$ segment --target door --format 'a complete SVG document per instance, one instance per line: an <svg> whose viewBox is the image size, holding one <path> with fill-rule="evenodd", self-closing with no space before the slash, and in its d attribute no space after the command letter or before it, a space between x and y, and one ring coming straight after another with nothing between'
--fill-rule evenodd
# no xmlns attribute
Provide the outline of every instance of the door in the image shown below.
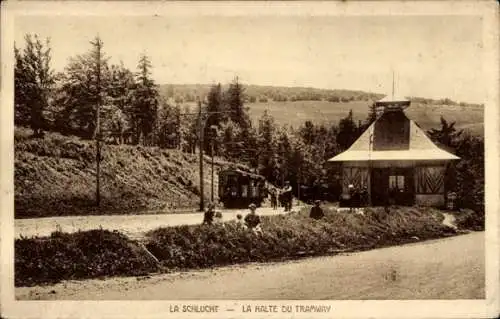
<svg viewBox="0 0 500 319"><path fill-rule="evenodd" d="M414 172L413 168L399 168L397 169L391 169L389 176L388 175L389 181L389 201L395 205L410 206L414 204Z"/></svg>
<svg viewBox="0 0 500 319"><path fill-rule="evenodd" d="M371 197L373 206L383 206L388 204L388 189L389 177L388 179L389 174L388 169L378 168L373 168L371 174Z"/></svg>
<svg viewBox="0 0 500 319"><path fill-rule="evenodd" d="M414 192L414 172L413 168L373 168L371 176L371 188L372 206L382 206L391 204L395 205L410 206L414 204L415 197Z"/></svg>

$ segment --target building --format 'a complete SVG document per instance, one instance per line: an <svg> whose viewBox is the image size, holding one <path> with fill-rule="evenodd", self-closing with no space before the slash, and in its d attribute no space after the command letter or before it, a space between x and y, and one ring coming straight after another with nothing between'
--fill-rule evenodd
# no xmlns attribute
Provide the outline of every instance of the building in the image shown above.
<svg viewBox="0 0 500 319"><path fill-rule="evenodd" d="M441 206L445 205L445 182L446 172L450 162L460 158L440 148L434 144L417 124L406 116L403 110L411 105L408 99L386 97L376 102L377 118L353 144L349 149L330 159L329 162L337 162L342 164L342 188L344 194L348 193L348 185L353 185L355 189L367 191L369 204L373 206L392 204L400 205Z"/></svg>

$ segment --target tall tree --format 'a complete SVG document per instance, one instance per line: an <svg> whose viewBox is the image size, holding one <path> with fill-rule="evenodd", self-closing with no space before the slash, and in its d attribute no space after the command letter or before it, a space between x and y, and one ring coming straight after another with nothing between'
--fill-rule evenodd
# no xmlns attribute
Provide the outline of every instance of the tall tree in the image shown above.
<svg viewBox="0 0 500 319"><path fill-rule="evenodd" d="M341 150L345 150L350 147L359 136L361 132L360 128L358 127L353 119L353 114L351 109L348 114L345 118L342 118L339 122L338 132L336 138L338 144Z"/></svg>
<svg viewBox="0 0 500 319"><path fill-rule="evenodd" d="M108 65L108 59L102 49L102 42L98 36L92 43L92 48L89 52L70 58L69 63L65 68L65 72L59 75L58 91L56 103L62 106L63 110L58 114L57 125L58 129L68 133L72 133L88 139L93 138L96 132L97 107L102 102L106 103L107 99L107 88L110 82L110 73Z"/></svg>
<svg viewBox="0 0 500 319"><path fill-rule="evenodd" d="M287 180L290 172L289 168L291 161L290 161L292 150L291 139L291 135L286 127L282 127L278 135L277 150L277 154L276 158L279 163L279 180L278 184L283 186L285 181Z"/></svg>
<svg viewBox="0 0 500 319"><path fill-rule="evenodd" d="M181 149L185 152L192 153L194 154L196 150L196 146L198 142L198 138L197 134L198 130L198 121L197 117L182 116L180 119L180 126L179 133L181 142ZM189 114L191 111L189 105L185 105L183 112L185 114Z"/></svg>
<svg viewBox="0 0 500 319"><path fill-rule="evenodd" d="M25 37L25 47L22 54L15 46L15 57L16 61L14 74L15 78L15 102L17 123L24 124L30 124L35 136L42 136L46 125L43 112L48 108L49 100L55 81L54 71L50 68L51 56L50 40L47 38L43 44L35 33L34 37L28 33Z"/></svg>
<svg viewBox="0 0 500 319"><path fill-rule="evenodd" d="M209 114L209 118L207 120L204 131L204 136L206 143L204 143L205 153L210 154L211 150L211 143L214 142L214 150L215 154L219 154L219 145L217 142L216 131L211 128L215 127L219 127L224 117L224 114L215 112L223 112L222 89L220 83L211 87L207 97L206 110Z"/></svg>
<svg viewBox="0 0 500 319"><path fill-rule="evenodd" d="M25 65L22 53L20 51L16 46L14 46L15 60L14 75L15 95L14 93L15 116L15 125L29 125L30 121L30 108L28 104L29 96L28 75L25 69Z"/></svg>
<svg viewBox="0 0 500 319"><path fill-rule="evenodd" d="M239 82L237 76L230 85L228 89L225 94L225 103L228 111L230 111L229 118L235 123L239 125L242 130L248 130L251 125L250 118L248 114L248 110L244 107L244 88Z"/></svg>
<svg viewBox="0 0 500 319"><path fill-rule="evenodd" d="M258 150L259 154L258 158L259 162L259 173L264 176L268 179L268 181L274 182L277 177L275 173L276 167L276 163L275 159L277 143L276 132L276 126L273 118L266 110L259 121L258 136L257 140L258 142Z"/></svg>
<svg viewBox="0 0 500 319"><path fill-rule="evenodd" d="M157 139L156 143L161 147L166 148L175 148L179 147L180 141L181 128L180 107L177 105L170 105L166 100L161 100L160 108L158 112L157 129L156 136L157 134Z"/></svg>
<svg viewBox="0 0 500 319"><path fill-rule="evenodd" d="M314 144L316 137L316 133L314 124L310 121L309 120L304 123L304 124L299 130L299 134L303 141L306 145L310 145Z"/></svg>
<svg viewBox="0 0 500 319"><path fill-rule="evenodd" d="M151 71L152 65L149 57L143 54L139 59L138 70L136 77L136 87L134 91L134 100L133 104L134 108L132 119L135 135L135 143L151 144L152 142L152 135L156 120L159 102L159 93L156 85L151 77Z"/></svg>
<svg viewBox="0 0 500 319"><path fill-rule="evenodd" d="M230 120L221 123L220 129L220 133L217 138L220 146L220 154L227 159L232 159L237 158L240 153L241 147L241 143L238 139L240 133L240 129L238 125Z"/></svg>

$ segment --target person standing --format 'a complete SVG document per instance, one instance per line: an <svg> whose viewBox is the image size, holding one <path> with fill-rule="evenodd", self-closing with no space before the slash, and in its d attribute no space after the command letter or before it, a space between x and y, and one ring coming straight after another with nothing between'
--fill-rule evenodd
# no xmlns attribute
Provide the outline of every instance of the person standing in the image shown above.
<svg viewBox="0 0 500 319"><path fill-rule="evenodd" d="M286 181L283 190L282 194L284 199L285 211L290 211L291 209L292 203L292 199L293 195L292 192L292 188L289 181Z"/></svg>
<svg viewBox="0 0 500 319"><path fill-rule="evenodd" d="M276 189L272 189L270 193L271 199L271 203L273 210L275 210L277 209L277 205L278 197L277 191Z"/></svg>
<svg viewBox="0 0 500 319"><path fill-rule="evenodd" d="M315 200L314 205L311 209L310 212L310 218L312 218L318 220L324 217L324 213L321 207L320 206L320 200Z"/></svg>

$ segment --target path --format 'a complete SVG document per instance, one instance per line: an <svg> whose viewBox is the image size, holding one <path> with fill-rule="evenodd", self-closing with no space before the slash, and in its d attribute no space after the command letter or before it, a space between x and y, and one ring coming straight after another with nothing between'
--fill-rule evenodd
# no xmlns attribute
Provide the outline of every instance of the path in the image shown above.
<svg viewBox="0 0 500 319"><path fill-rule="evenodd" d="M134 238L145 232L159 227L196 224L202 223L204 213L198 212L196 213L170 214L119 215L75 216L51 217L41 218L19 219L15 219L15 235L17 239L21 236L48 236L59 228L65 232L75 232L79 230L88 230L101 228L111 230L118 230L129 236ZM240 214L244 215L248 213L248 209L233 209L229 210L223 209L223 220L227 221L236 219L236 215ZM275 210L269 207L262 207L257 210L258 214L265 216L268 215L275 215L284 213L282 208ZM296 206L292 210L299 210L300 206Z"/></svg>
<svg viewBox="0 0 500 319"><path fill-rule="evenodd" d="M28 288L16 288L16 297L23 299L98 299L145 300L160 299L164 300L181 299L281 299L289 300L344 299L483 299L485 294L484 245L484 231L443 239L338 256L313 258L290 262L224 267L212 270L198 271L161 275L154 275L149 278L114 278L103 280L71 281L52 286Z"/></svg>

